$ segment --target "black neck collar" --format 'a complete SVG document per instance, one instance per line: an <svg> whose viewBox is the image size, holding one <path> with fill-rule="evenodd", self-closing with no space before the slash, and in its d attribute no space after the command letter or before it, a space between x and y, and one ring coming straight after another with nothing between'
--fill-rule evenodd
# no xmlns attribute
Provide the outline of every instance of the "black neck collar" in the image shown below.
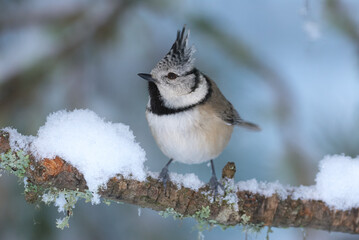
<svg viewBox="0 0 359 240"><path fill-rule="evenodd" d="M203 75L204 78L207 83L208 89L208 91L204 98L200 101L194 104L179 108L170 108L166 107L162 99L162 97L155 83L151 82L150 81L148 87L150 98L150 106L146 109L149 111L154 114L159 115L167 115L174 114L185 111L189 110L198 105L201 104L205 103L210 97L212 93L212 87L210 82L207 78L207 77ZM194 71L195 77L195 84L191 91L192 93L198 87L200 79L200 75L199 71Z"/></svg>

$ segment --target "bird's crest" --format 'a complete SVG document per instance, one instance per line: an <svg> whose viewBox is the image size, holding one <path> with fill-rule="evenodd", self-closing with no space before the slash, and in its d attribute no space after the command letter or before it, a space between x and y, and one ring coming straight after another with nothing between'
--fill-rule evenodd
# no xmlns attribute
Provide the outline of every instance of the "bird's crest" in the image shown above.
<svg viewBox="0 0 359 240"><path fill-rule="evenodd" d="M163 69L161 68L176 67L183 67L183 69L189 69L193 67L194 60L193 55L195 51L195 47L188 47L188 45L189 29L187 32L185 25L182 30L182 31L177 30L177 37L170 50L161 61L157 64L157 68Z"/></svg>

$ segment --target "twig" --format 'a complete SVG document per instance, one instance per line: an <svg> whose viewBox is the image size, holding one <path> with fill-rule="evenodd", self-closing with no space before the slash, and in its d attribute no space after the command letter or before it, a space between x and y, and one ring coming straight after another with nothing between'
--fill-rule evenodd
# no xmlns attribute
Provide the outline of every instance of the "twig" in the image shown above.
<svg viewBox="0 0 359 240"><path fill-rule="evenodd" d="M229 204L224 201L220 202L211 202L207 195L208 187L204 187L196 191L183 187L179 189L175 184L169 181L165 194L163 185L149 176L144 182L122 178L120 175L109 180L105 189L100 190L100 195L105 199L128 203L161 211L170 210L180 216L186 217L191 216L205 220L210 224L217 224L225 226L232 226L243 223L247 226L296 227L307 227L331 231L337 231L351 233L359 233L359 209L353 209L349 211L342 211L329 208L323 201L310 200L306 201L293 199L289 196L283 200L277 194L267 197L260 194L255 194L248 191L239 191L235 193L238 198L238 202L234 204ZM29 155L30 163L26 170L27 181L41 188L55 187L59 189L75 190L85 192L87 188L83 175L75 168L59 157L52 159L44 159L40 161L35 161L33 156ZM0 153L5 153L11 150L9 142L9 133L0 131ZM224 177L233 176L235 169L231 162L223 173ZM202 210L206 210L204 215Z"/></svg>

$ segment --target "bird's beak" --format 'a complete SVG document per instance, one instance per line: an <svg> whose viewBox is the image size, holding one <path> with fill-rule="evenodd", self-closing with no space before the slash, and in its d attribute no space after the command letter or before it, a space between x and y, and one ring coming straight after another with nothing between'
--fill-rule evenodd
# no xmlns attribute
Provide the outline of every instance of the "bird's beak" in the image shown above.
<svg viewBox="0 0 359 240"><path fill-rule="evenodd" d="M152 78L151 74L141 73L140 73L137 75L144 79L150 82L157 82L157 80L153 78Z"/></svg>

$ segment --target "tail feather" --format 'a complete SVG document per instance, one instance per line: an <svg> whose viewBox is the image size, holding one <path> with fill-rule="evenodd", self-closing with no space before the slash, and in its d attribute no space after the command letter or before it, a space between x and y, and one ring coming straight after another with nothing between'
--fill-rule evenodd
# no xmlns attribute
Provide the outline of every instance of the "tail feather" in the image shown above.
<svg viewBox="0 0 359 240"><path fill-rule="evenodd" d="M237 125L241 127L242 127L255 131L261 131L261 128L256 124L250 122L242 121L240 122L238 122Z"/></svg>

